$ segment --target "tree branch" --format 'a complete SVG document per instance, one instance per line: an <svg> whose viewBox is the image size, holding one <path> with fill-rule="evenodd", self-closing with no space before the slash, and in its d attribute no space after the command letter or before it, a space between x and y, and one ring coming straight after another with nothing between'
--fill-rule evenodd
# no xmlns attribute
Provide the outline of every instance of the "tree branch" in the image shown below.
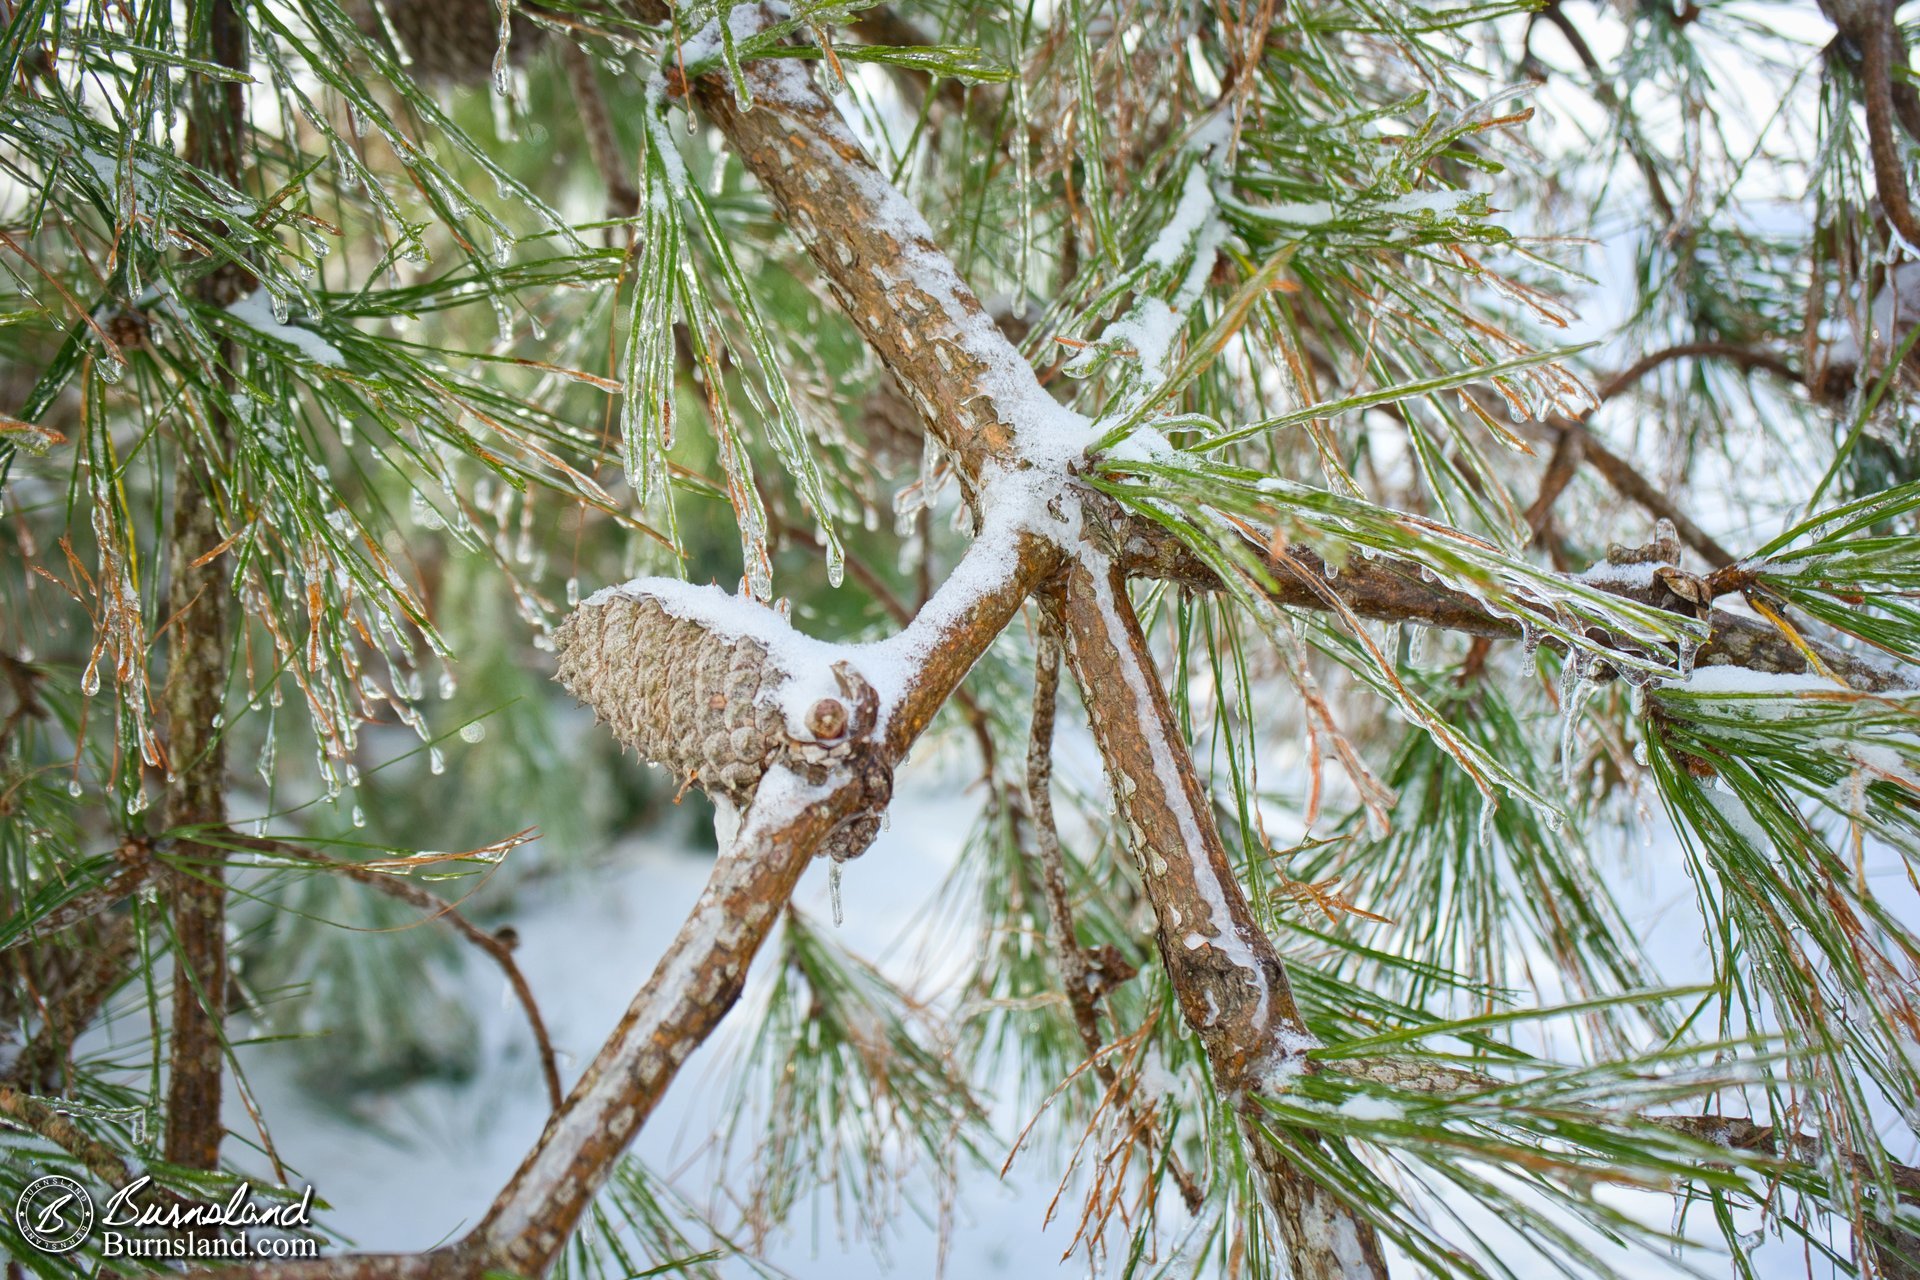
<svg viewBox="0 0 1920 1280"><path fill-rule="evenodd" d="M1290 1071L1312 1044L1279 957L1245 899L1126 592L1125 570L1087 554L1069 567L1063 610L1069 657L1156 916L1156 941L1184 1017L1206 1050L1218 1088L1229 1093L1259 1092L1273 1073ZM1387 1276L1375 1230L1285 1157L1249 1117L1245 1133L1294 1273L1304 1280ZM1351 1258L1336 1242L1354 1245Z"/></svg>
<svg viewBox="0 0 1920 1280"><path fill-rule="evenodd" d="M1096 963L1081 944L1075 927L1071 892L1051 801L1052 747L1056 717L1060 664L1060 626L1056 601L1042 607L1036 662L1033 713L1027 756L1026 789L1042 865L1043 885L1053 929L1055 949L1065 997L1092 1069L1110 1097L1116 1099L1126 1118L1126 1132L1144 1135L1150 1155L1154 1134L1129 1093L1123 1094L1118 1074L1109 1060L1100 1028L1097 999L1120 976L1110 972L1113 960ZM1203 1193L1176 1153L1168 1152L1165 1159L1190 1213L1199 1213ZM1124 977L1134 972L1128 965Z"/></svg>
<svg viewBox="0 0 1920 1280"><path fill-rule="evenodd" d="M79 1160L92 1175L107 1185L117 1187L129 1181L131 1176L126 1165L112 1147L83 1132L53 1106L8 1084L0 1084L0 1113L23 1128L58 1146Z"/></svg>
<svg viewBox="0 0 1920 1280"><path fill-rule="evenodd" d="M425 912L429 919L443 919L460 935L491 958L502 971L524 1011L537 1050L552 1107L558 1110L563 1097L556 1056L534 993L513 957L513 944L501 936L473 924L456 906L404 879L376 869L335 858L305 846L278 839L250 837L227 831L218 838L231 846L272 854L325 867Z"/></svg>
<svg viewBox="0 0 1920 1280"><path fill-rule="evenodd" d="M227 672L230 592L225 559L202 555L222 541L218 514L206 487L205 458L190 438L181 440L173 482L174 513L167 551L169 568L168 615L174 620L166 686L168 780L162 818L168 830L224 827L225 749L220 723ZM171 1056L164 1151L169 1162L201 1170L217 1167L222 1136L221 1105L227 972L223 854L215 847L182 840L181 854L198 865L191 874L177 870L169 881L177 965L173 983ZM188 162L240 185L247 127L244 85L238 80L215 83L196 77L186 150ZM203 0L192 7L195 31L204 31L207 47L199 52L221 66L243 71L248 63L243 0ZM198 286L203 300L224 307L238 296L242 272L236 267L214 270ZM231 425L217 406L208 405L206 415L218 449L231 438ZM221 341L221 377L230 384L236 350L230 340Z"/></svg>
<svg viewBox="0 0 1920 1280"><path fill-rule="evenodd" d="M816 787L780 770L763 778L740 832L721 856L702 898L622 1021L464 1248L473 1256L529 1274L544 1271L689 1054L708 1036L737 998L749 966L785 905L808 859L839 823L881 801L869 791L868 772L855 762ZM1032 535L1019 535L1010 548L996 541L978 545L902 636L902 647L923 657L905 694L890 711L883 739L866 747L887 770L904 756L978 658L1018 612L1030 592L1058 569L1060 549Z"/></svg>
<svg viewBox="0 0 1920 1280"><path fill-rule="evenodd" d="M1493 639L1520 639L1524 634L1518 621L1495 613L1475 597L1423 579L1414 565L1384 557L1352 557L1335 576L1313 552L1294 545L1287 550L1290 566L1263 555L1272 583L1266 594L1279 606L1327 611L1326 592L1332 591L1360 618L1415 624ZM1804 655L1776 628L1762 621L1716 609L1709 615L1710 638L1700 649L1696 665L1729 665L1778 674L1800 674L1810 671ZM1155 529L1133 526L1124 529L1119 553L1129 575L1174 581L1191 590L1214 591L1221 587L1210 567L1177 541ZM1810 640L1824 663L1857 691L1884 692L1915 687L1913 677L1885 665Z"/></svg>

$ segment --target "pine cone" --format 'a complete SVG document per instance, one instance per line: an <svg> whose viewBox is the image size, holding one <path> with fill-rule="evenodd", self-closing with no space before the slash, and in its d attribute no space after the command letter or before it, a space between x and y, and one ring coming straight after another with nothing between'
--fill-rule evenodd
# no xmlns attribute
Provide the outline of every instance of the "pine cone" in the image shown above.
<svg viewBox="0 0 1920 1280"><path fill-rule="evenodd" d="M821 847L839 861L863 853L879 829L878 813L890 796L891 774L880 754L862 741L876 724L878 695L848 663L836 663L832 669L841 697L820 698L808 709L803 726L790 725L778 699L789 676L759 639L716 630L700 621L675 615L660 598L631 589L582 604L556 632L557 680L610 725L616 737L646 759L670 769L683 784L694 784L745 811L768 767L781 763L818 782L835 767L852 766L865 777L871 810L849 819Z"/></svg>

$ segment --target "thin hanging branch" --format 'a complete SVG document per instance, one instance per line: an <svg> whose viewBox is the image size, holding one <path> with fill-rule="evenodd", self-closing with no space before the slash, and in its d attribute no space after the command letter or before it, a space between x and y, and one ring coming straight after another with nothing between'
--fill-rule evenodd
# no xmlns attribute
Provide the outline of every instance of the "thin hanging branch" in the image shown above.
<svg viewBox="0 0 1920 1280"><path fill-rule="evenodd" d="M322 866L423 911L428 920L444 920L456 933L487 955L501 970L522 1007L536 1046L551 1105L557 1110L564 1096L555 1052L534 993L513 955L514 945L505 937L475 925L452 903L442 899L407 880L390 873L332 857L311 848L283 840L251 837L228 831L218 838L224 844Z"/></svg>

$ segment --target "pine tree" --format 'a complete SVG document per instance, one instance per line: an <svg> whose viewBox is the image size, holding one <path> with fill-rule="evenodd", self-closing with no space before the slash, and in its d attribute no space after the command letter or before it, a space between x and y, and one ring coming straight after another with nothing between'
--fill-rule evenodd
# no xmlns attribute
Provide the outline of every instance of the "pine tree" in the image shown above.
<svg viewBox="0 0 1920 1280"><path fill-rule="evenodd" d="M555 1114L473 1230L420 1256L332 1255L232 1274L340 1277L711 1273L833 1182L869 1227L900 1164L997 1160L985 1081L1018 1077L1035 1120L1020 1145L1081 1198L1072 1245L1097 1275L1607 1276L1707 1235L1706 1272L1752 1276L1753 1231L1803 1241L1808 1267L1884 1278L1920 1274L1920 946L1911 896L1920 884L1920 469L1914 465L1920 238L1910 195L1920 107L1892 0L1537 6L1524 0L1182 4L644 0L0 0L0 258L17 294L0 318L0 888L1 1202L52 1168L105 1192L142 1173L189 1199L222 1195L242 1145L279 1164L245 1081L242 1038L327 1024L361 1084L462 1061L461 1013L370 961L373 937L328 922L411 923L407 955L499 965L524 1008ZM713 800L719 849L708 889L616 1030L576 1080L564 1076L506 932L465 897L548 846L599 840L638 803L623 744ZM908 753L929 734L977 750L984 800L950 899L981 930L964 990L919 1001L789 904L809 860L866 854ZM757 1136L733 1222L711 1221L627 1153L689 1054L731 1013L756 962L773 973L734 1086ZM1713 970L1663 986L1614 891L1657 807L1679 833ZM39 1252L0 1214L14 1268L48 1276L158 1264ZM1105 793L1054 780L1057 733L1097 747ZM423 788L469 801L433 826L456 852L409 847ZM1622 1189L1672 1196L1671 1226L1624 1206ZM82 1038L108 1017L144 1030L102 1052ZM258 1132L223 1133L222 1098L238 1093ZM566 728L576 696L605 727Z"/></svg>

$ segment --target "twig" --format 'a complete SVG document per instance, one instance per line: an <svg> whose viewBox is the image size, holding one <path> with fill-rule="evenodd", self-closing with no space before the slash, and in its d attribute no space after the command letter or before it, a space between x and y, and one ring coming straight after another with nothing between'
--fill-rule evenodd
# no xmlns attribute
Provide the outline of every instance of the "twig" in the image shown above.
<svg viewBox="0 0 1920 1280"><path fill-rule="evenodd" d="M1537 16L1553 25L1565 39L1591 78L1593 95L1602 105L1620 116L1623 136L1642 174L1650 198L1659 212L1663 223L1670 227L1675 223L1675 211L1661 180L1660 169L1640 139L1638 126L1627 105L1608 82L1603 68L1580 32L1566 16L1558 0L1554 0Z"/></svg>
<svg viewBox="0 0 1920 1280"><path fill-rule="evenodd" d="M1734 563L1737 557L1691 520L1675 503L1643 476L1625 459L1611 451L1583 426L1583 453L1586 460L1623 496L1657 518L1663 518L1672 522L1679 537L1717 569Z"/></svg>
<svg viewBox="0 0 1920 1280"><path fill-rule="evenodd" d="M79 950L81 962L78 972L71 973L50 998L41 997L40 1028L24 1046L1 1079L30 1092L48 1092L58 1088L75 1039L93 1020L109 996L127 976L126 963L134 953L134 936L128 917L115 917L104 924L101 936ZM32 953L23 948L18 950L23 960Z"/></svg>
<svg viewBox="0 0 1920 1280"><path fill-rule="evenodd" d="M9 654L0 653L0 674L12 689L14 696L14 705L0 723L0 750L4 750L12 738L20 722L26 718L44 719L46 711L36 695L40 674L30 665Z"/></svg>
<svg viewBox="0 0 1920 1280"><path fill-rule="evenodd" d="M1615 374L1600 386L1596 394L1602 403L1618 396L1655 370L1678 359L1695 358L1723 359L1747 371L1760 370L1797 384L1804 381L1803 375L1788 362L1773 352L1739 343L1711 340L1675 344L1646 354Z"/></svg>
<svg viewBox="0 0 1920 1280"><path fill-rule="evenodd" d="M244 836L228 831L219 838L236 847L275 854L329 868L425 912L429 919L442 919L459 934L490 957L500 967L522 1007L537 1048L551 1106L557 1110L564 1099L557 1058L532 988L513 957L513 943L472 923L456 906L403 878L325 854L313 849L282 840Z"/></svg>
<svg viewBox="0 0 1920 1280"><path fill-rule="evenodd" d="M1537 545L1545 543L1553 523L1553 507L1572 480L1581 462L1586 433L1577 429L1563 428L1556 433L1555 445L1535 499L1523 515Z"/></svg>
<svg viewBox="0 0 1920 1280"><path fill-rule="evenodd" d="M34 920L27 943L74 927L104 912L145 886L161 869L154 860L151 847L145 841L127 841L116 852L124 866L105 881Z"/></svg>
<svg viewBox="0 0 1920 1280"><path fill-rule="evenodd" d="M1858 15L1858 20L1849 22L1845 32L1860 45L1862 55L1861 76L1869 143L1877 194L1890 224L1906 244L1920 250L1920 225L1912 208L1899 137L1895 134L1894 106L1892 88L1892 63L1895 47L1893 3L1847 6Z"/></svg>
<svg viewBox="0 0 1920 1280"><path fill-rule="evenodd" d="M9 1084L0 1084L0 1113L40 1137L58 1146L76 1158L100 1181L116 1188L130 1181L130 1173L125 1163L111 1146L85 1133L49 1103L25 1093Z"/></svg>

